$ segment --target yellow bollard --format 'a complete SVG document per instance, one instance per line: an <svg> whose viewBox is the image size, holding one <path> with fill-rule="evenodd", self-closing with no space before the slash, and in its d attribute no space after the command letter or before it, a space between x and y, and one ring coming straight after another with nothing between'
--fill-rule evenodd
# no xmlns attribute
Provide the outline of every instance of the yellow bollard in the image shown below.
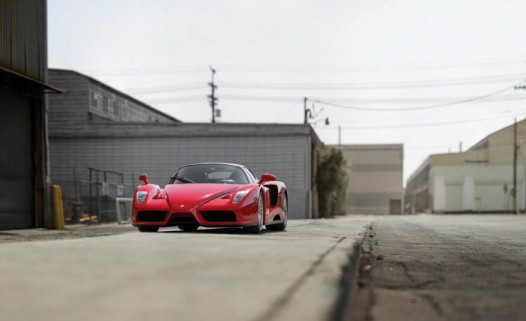
<svg viewBox="0 0 526 321"><path fill-rule="evenodd" d="M65 226L64 213L62 198L61 193L61 189L59 185L52 185L51 190L52 190L53 216L53 228L56 229L60 230L64 230Z"/></svg>

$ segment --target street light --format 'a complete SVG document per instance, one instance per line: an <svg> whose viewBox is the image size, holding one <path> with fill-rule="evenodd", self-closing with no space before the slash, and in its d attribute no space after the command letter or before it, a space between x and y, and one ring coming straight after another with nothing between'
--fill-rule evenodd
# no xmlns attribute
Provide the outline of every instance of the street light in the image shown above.
<svg viewBox="0 0 526 321"><path fill-rule="evenodd" d="M324 119L317 120L310 122L309 123L309 119L313 119L317 117L323 110L323 107L318 113L315 113L315 108L314 104L312 105L312 109L308 108L307 109L307 104L308 98L304 96L304 124L312 124L316 125L318 123L322 121L325 121L325 125L329 125L330 123L328 116ZM313 110L314 112L315 114L313 114Z"/></svg>

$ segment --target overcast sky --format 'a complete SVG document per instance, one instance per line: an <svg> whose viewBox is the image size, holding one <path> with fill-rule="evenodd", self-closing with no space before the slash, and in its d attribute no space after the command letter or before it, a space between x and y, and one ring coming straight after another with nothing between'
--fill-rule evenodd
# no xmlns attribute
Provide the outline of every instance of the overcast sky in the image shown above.
<svg viewBox="0 0 526 321"><path fill-rule="evenodd" d="M431 154L458 150L460 141L466 149L492 132L526 117L526 90L515 90L513 86L526 80L525 1L496 0L492 1L374 0L277 1L165 0L48 0L49 67L75 70L93 77L185 122L209 122L212 114L206 97L209 93L210 65L216 69L217 93L222 122L303 123L303 97L308 97L318 116L314 121L329 118L329 127L321 121L314 127L325 144L338 144L338 126L342 127L342 144L404 143L404 181ZM526 163L526 151L522 151L519 160Z"/></svg>

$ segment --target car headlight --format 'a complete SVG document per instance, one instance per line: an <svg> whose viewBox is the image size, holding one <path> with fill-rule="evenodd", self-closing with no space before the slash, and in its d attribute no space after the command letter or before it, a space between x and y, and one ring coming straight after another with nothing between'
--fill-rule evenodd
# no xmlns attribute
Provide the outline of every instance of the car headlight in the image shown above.
<svg viewBox="0 0 526 321"><path fill-rule="evenodd" d="M236 193L232 201L232 203L239 203L246 195L249 191L247 190L243 191L240 191Z"/></svg>
<svg viewBox="0 0 526 321"><path fill-rule="evenodd" d="M144 201L148 193L147 191L138 191L136 195L137 202L138 204L142 204Z"/></svg>

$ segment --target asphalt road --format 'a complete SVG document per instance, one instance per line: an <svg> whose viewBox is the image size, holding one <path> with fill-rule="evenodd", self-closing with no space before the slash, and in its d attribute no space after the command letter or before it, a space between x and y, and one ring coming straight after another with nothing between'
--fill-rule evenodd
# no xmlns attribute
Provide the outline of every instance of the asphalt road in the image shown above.
<svg viewBox="0 0 526 321"><path fill-rule="evenodd" d="M184 233L175 229L154 233L131 232L112 236L0 244L0 320L54 320L232 320L323 320L329 316L339 295L341 268L348 263L354 241L370 220L364 217L348 217L343 219L323 220L291 220L286 232L269 232L258 235L246 234L237 229L220 229L200 230L194 233Z"/></svg>
<svg viewBox="0 0 526 321"><path fill-rule="evenodd" d="M385 217L374 218L364 237L363 250L358 278L360 287L356 287L350 310L350 320L471 320L475 321L494 320L526 320L526 216L484 215L423 215L421 216Z"/></svg>

